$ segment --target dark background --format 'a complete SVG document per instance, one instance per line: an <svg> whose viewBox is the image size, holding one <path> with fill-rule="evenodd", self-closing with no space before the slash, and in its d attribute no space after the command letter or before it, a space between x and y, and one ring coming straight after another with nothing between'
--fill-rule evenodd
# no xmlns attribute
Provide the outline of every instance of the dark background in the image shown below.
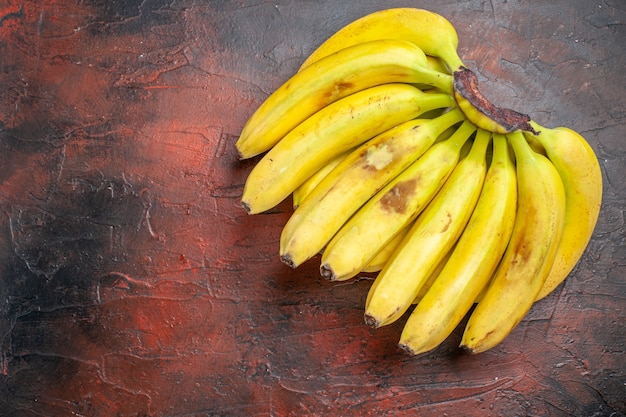
<svg viewBox="0 0 626 417"><path fill-rule="evenodd" d="M3 1L0 12L0 416L385 416L486 416L624 416L626 412L625 305L626 252L625 31L626 4L623 0L467 1L207 1L149 0ZM375 331L363 324L363 305L370 279L333 285L318 277L318 258L293 271L278 260L278 237L291 209L289 200L266 214L248 217L238 203L246 176L256 160L239 162L233 145L245 121L268 94L290 76L313 49L340 27L369 12L396 6L424 7L442 14L457 27L461 59L479 75L483 92L495 103L527 113L546 127L567 126L582 133L597 153L605 179L604 201L597 229L582 260L565 283L539 303L501 346L475 357L457 351L462 327L434 352L411 358L395 347L404 321Z"/></svg>

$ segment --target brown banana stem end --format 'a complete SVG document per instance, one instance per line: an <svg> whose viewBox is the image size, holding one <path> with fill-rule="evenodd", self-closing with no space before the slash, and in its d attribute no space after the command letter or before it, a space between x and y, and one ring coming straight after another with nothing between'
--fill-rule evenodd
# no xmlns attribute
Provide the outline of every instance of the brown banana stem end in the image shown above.
<svg viewBox="0 0 626 417"><path fill-rule="evenodd" d="M537 134L530 123L531 119L530 116L510 109L497 107L486 98L478 89L478 81L474 72L465 67L461 67L453 73L454 77L453 85L454 91L466 99L478 110L501 126L509 133L518 130L525 130Z"/></svg>

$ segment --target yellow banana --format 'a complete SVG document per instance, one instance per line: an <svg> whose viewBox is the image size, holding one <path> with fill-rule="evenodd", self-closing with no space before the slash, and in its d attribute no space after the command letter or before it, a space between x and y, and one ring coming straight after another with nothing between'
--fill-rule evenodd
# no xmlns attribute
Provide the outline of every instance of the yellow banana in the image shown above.
<svg viewBox="0 0 626 417"><path fill-rule="evenodd" d="M486 153L491 137L491 132L479 129L469 154L459 162L441 189L420 215L398 248L376 278L377 283L365 309L365 320L368 325L378 327L392 323L406 312L431 274L457 241L468 221L480 194L483 184L487 167Z"/></svg>
<svg viewBox="0 0 626 417"><path fill-rule="evenodd" d="M329 174L319 184L294 212L282 231L280 245L280 254L282 261L294 268L320 252L342 225L373 195L424 153L447 128L460 122L464 115L456 108L434 119L415 119L399 125L378 135L361 146L349 155Z"/></svg>
<svg viewBox="0 0 626 417"><path fill-rule="evenodd" d="M408 84L393 83L369 88L343 98L321 109L292 130L264 156L251 171L245 184L242 199L242 204L248 213L253 214L265 211L275 206L288 196L301 184L334 157L399 124L412 119L433 108L448 107L454 102L448 94L427 94Z"/></svg>
<svg viewBox="0 0 626 417"><path fill-rule="evenodd" d="M445 265L452 251L449 251L442 259L423 284L414 300L412 302L413 306L421 300L435 280ZM386 258L384 263L382 263L379 272L383 268L385 263L389 260L399 245L410 229L412 225L409 225L398 234L391 242L396 242L396 238L400 238ZM370 287L366 299L366 305L369 304L371 297L374 292L373 288L378 281L375 280Z"/></svg>
<svg viewBox="0 0 626 417"><path fill-rule="evenodd" d="M458 35L452 24L444 17L431 11L413 8L391 8L366 15L348 24L336 32L313 52L300 67L305 68L320 59L348 46L376 39L403 39L413 42L427 54L443 60L451 72L463 65L457 53L458 41Z"/></svg>
<svg viewBox="0 0 626 417"><path fill-rule="evenodd" d="M443 61L439 58L427 55L427 67L437 73L450 74L450 72ZM413 84L424 91L435 90L435 86L431 85L420 83ZM447 89L444 91L452 93L452 85L450 85L449 90Z"/></svg>
<svg viewBox="0 0 626 417"><path fill-rule="evenodd" d="M440 260L434 270L430 273L428 277L424 282L415 298L412 302L412 305L417 305L427 292L434 283L436 279L439 275L445 266L453 251L456 244L456 242L452 249L450 249L446 255Z"/></svg>
<svg viewBox="0 0 626 417"><path fill-rule="evenodd" d="M440 59L436 57L429 55L427 55L427 63L428 67L432 69L441 73L449 73L450 70L447 68L445 63Z"/></svg>
<svg viewBox="0 0 626 417"><path fill-rule="evenodd" d="M499 265L482 299L471 314L461 341L461 346L473 353L483 352L499 344L523 318L530 309L543 285L553 263L563 228L566 201L564 187L558 172L550 161L542 155L534 152L526 141L521 131L506 135L515 153L518 184L518 206L516 218L510 241Z"/></svg>
<svg viewBox="0 0 626 417"><path fill-rule="evenodd" d="M362 272L378 272L382 269L393 253L397 248L409 229L411 225L407 225L406 227L399 232L375 255L363 269Z"/></svg>
<svg viewBox="0 0 626 417"><path fill-rule="evenodd" d="M528 137L532 137L541 143L547 155L559 173L564 185L566 200L566 208L563 232L552 268L541 290L537 296L537 300L543 298L555 289L570 273L582 255L591 237L597 221L602 201L602 176L599 164L594 152L585 139L575 131L562 127L551 129L545 128L531 121L539 135L533 136L527 132Z"/></svg>
<svg viewBox="0 0 626 417"><path fill-rule="evenodd" d="M385 39L358 44L332 54L320 60L304 70L294 75L271 94L252 115L244 127L236 145L241 158L248 158L259 154L268 150L297 125L319 110L341 98L373 86L398 82L433 86L445 92L451 92L452 84L452 76L432 70L428 65L426 57L421 49L409 41Z"/></svg>
<svg viewBox="0 0 626 417"><path fill-rule="evenodd" d="M361 271L373 258L398 232L415 219L442 186L457 164L463 145L477 128L468 121L464 121L449 139L435 144L418 159L390 182L357 211L354 215L339 231L327 245L322 256L321 265L321 274L332 280L345 280L353 277Z"/></svg>
<svg viewBox="0 0 626 417"><path fill-rule="evenodd" d="M445 265L423 297L419 301L405 325L400 340L400 346L405 350L415 354L426 352L435 348L449 336L471 308L476 298L489 281L499 262L507 246L516 217L517 187L515 167L509 154L507 140L503 135L493 134L493 157L479 199L467 225Z"/></svg>
<svg viewBox="0 0 626 417"><path fill-rule="evenodd" d="M350 150L336 156L327 163L298 187L298 188L294 190L292 197L293 201L293 208L296 209L302 202L323 179L350 153Z"/></svg>

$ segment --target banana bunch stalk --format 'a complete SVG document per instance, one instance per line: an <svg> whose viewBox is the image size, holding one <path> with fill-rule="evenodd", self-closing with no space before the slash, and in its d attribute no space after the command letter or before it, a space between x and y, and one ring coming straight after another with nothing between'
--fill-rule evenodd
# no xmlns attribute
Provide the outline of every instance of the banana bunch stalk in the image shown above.
<svg viewBox="0 0 626 417"><path fill-rule="evenodd" d="M495 106L480 93L476 75L464 66L457 53L458 37L453 25L441 15L422 9L398 8L371 13L345 26L312 52L294 75L275 90L250 117L235 145L241 158L259 157L246 180L241 203L249 214L267 211L292 195L294 209L280 236L279 258L292 268L319 256L321 276L333 281L347 280L364 273L375 274L364 307L365 322L372 327L384 326L407 316L398 346L410 354L420 354L437 348L469 314L460 346L471 353L483 352L503 342L536 302L552 292L573 270L591 238L602 201L602 179L597 157L583 137L569 128L545 128L525 114Z"/></svg>

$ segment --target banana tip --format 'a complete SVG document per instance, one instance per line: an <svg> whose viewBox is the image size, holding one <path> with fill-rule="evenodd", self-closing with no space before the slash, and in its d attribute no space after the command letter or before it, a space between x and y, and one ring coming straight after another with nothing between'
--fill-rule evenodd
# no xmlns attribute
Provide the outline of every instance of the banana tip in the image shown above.
<svg viewBox="0 0 626 417"><path fill-rule="evenodd" d="M320 272L321 276L329 280L330 281L334 281L336 280L336 276L331 267L327 264L324 264L320 266Z"/></svg>
<svg viewBox="0 0 626 417"><path fill-rule="evenodd" d="M374 318L374 317L369 314L366 313L364 316L364 320L366 324L367 325L371 327L376 328L380 327L380 322Z"/></svg>
<svg viewBox="0 0 626 417"><path fill-rule="evenodd" d="M293 269L295 269L297 265L296 265L289 254L285 254L280 256L280 258L282 262L288 266Z"/></svg>
<svg viewBox="0 0 626 417"><path fill-rule="evenodd" d="M480 352L472 348L466 344L462 343L459 347L461 350L469 354L474 355Z"/></svg>
<svg viewBox="0 0 626 417"><path fill-rule="evenodd" d="M249 204L245 201L242 201L241 204L242 208L243 207L247 214L252 214L251 208Z"/></svg>
<svg viewBox="0 0 626 417"><path fill-rule="evenodd" d="M249 156L245 154L245 153L241 148L241 142L242 144L241 137L236 143L235 145L237 153L239 160L244 160L249 158Z"/></svg>
<svg viewBox="0 0 626 417"><path fill-rule="evenodd" d="M398 342L398 347L404 352L410 355L414 356L419 353L412 349L408 344L401 342L399 344Z"/></svg>

